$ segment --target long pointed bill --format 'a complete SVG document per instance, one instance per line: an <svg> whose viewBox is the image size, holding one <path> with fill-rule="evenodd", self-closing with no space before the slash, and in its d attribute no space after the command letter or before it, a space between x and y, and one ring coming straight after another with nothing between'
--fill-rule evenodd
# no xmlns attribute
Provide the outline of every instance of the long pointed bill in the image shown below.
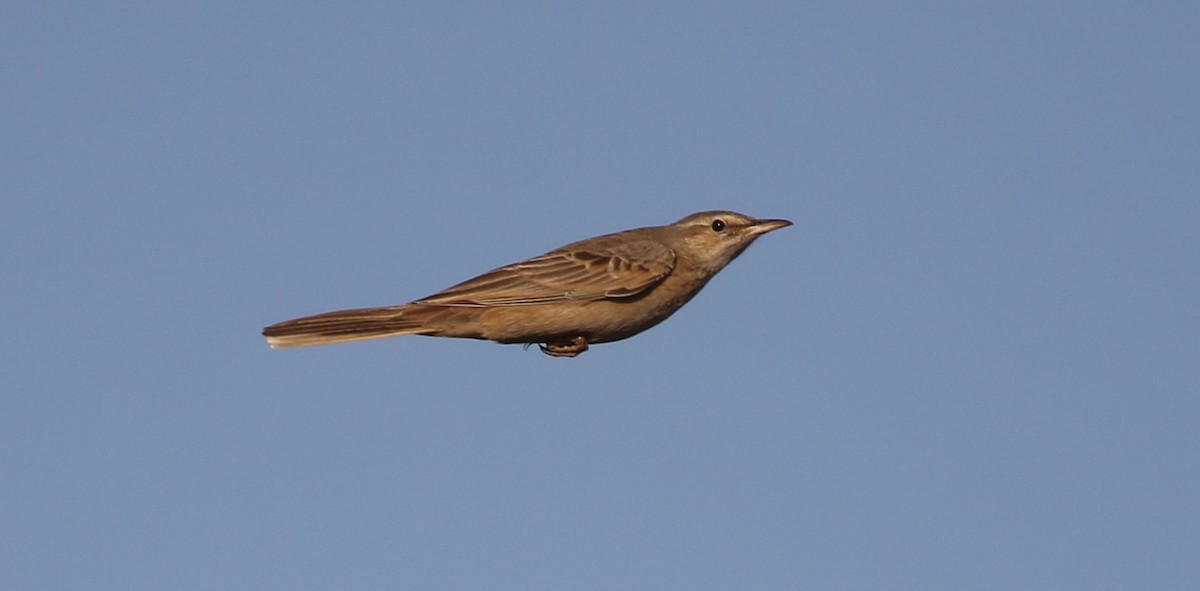
<svg viewBox="0 0 1200 591"><path fill-rule="evenodd" d="M754 235L759 235L792 225L791 221L783 219L761 219L756 221L753 225L748 228L749 232Z"/></svg>

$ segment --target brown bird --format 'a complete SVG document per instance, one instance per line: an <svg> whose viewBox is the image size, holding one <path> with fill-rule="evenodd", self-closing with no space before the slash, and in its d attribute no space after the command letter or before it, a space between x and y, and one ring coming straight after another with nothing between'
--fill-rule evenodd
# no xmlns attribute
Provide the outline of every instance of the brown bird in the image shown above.
<svg viewBox="0 0 1200 591"><path fill-rule="evenodd" d="M787 219L757 219L730 211L708 211L692 214L670 225L634 229L578 241L525 261L501 267L427 297L403 305L335 311L286 321L264 328L263 334L273 349L328 344L412 334L493 340L502 343L536 344L550 356L573 357L587 350L589 345L626 339L662 322L696 295L709 280L763 234L792 224Z"/></svg>

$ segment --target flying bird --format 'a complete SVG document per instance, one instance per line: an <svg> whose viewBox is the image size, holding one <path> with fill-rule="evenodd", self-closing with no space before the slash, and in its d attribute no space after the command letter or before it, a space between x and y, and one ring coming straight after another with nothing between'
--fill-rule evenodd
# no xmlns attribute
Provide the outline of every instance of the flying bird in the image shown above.
<svg viewBox="0 0 1200 591"><path fill-rule="evenodd" d="M587 350L589 345L625 339L657 325L683 306L703 288L709 280L763 234L792 224L785 219L758 219L730 211L697 212L669 225L633 229L578 241L527 260L501 267L429 296L402 305L334 311L285 321L264 328L262 332L272 349L340 343L412 334L492 340L501 343L537 344L544 353L558 357L574 357Z"/></svg>

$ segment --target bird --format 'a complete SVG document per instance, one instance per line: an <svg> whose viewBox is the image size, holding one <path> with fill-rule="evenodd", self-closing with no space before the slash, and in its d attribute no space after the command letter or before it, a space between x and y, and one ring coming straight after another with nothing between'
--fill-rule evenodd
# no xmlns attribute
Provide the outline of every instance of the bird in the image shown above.
<svg viewBox="0 0 1200 591"><path fill-rule="evenodd" d="M489 340L505 344L536 344L548 356L572 358L588 350L589 345L623 340L659 324L687 303L718 273L761 235L793 224L786 219L758 219L731 211L700 211L671 224L631 229L574 242L530 259L500 267L426 297L402 305L341 310L292 319L265 327L262 332L271 348L288 348L358 341L411 334Z"/></svg>

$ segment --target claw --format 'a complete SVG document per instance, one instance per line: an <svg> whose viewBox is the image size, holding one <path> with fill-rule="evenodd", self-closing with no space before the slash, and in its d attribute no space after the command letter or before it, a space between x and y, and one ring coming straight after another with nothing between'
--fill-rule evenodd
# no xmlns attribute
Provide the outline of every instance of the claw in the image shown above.
<svg viewBox="0 0 1200 591"><path fill-rule="evenodd" d="M585 351L589 348L587 340L581 336L577 336L568 341L540 344L539 347L543 353L551 356L560 357L574 357Z"/></svg>

